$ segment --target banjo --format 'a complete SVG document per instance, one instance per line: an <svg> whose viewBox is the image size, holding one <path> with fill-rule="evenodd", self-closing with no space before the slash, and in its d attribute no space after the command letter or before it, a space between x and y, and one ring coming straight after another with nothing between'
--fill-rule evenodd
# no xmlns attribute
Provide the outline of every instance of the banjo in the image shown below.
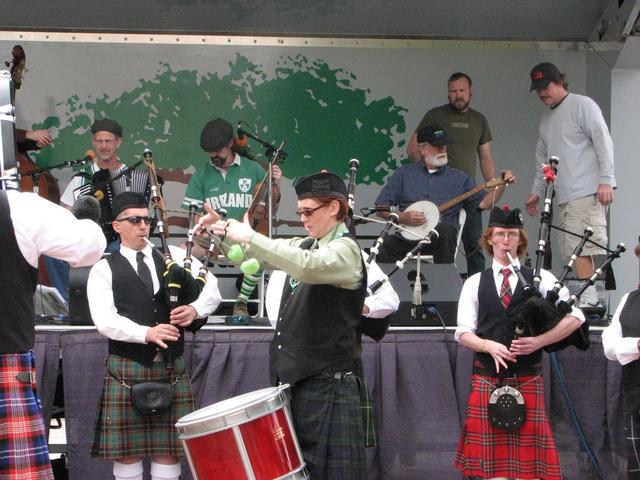
<svg viewBox="0 0 640 480"><path fill-rule="evenodd" d="M408 206L404 211L407 212L415 211L423 213L426 220L422 225L402 225L403 229L399 231L405 239L413 241L424 238L439 223L440 214L482 190L494 188L502 185L509 184L503 179L497 177L477 186L472 189L449 200L437 207L433 202L426 200L417 201Z"/></svg>

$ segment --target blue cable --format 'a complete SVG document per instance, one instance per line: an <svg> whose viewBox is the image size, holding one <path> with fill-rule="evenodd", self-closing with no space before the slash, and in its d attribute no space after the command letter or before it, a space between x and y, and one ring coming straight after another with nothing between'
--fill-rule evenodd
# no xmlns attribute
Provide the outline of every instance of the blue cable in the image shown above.
<svg viewBox="0 0 640 480"><path fill-rule="evenodd" d="M587 440L576 413L567 388L567 384L557 357L556 352L549 353L551 361L558 376L560 386L570 415L580 440L588 455L599 479L604 480L604 477L598 461Z"/></svg>

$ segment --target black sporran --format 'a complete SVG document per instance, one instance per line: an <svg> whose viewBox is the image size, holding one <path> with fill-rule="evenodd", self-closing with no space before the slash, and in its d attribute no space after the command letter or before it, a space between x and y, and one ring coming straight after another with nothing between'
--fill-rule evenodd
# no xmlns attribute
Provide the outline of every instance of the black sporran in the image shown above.
<svg viewBox="0 0 640 480"><path fill-rule="evenodd" d="M169 409L172 403L173 391L172 383L151 381L131 385L130 392L132 405L139 414L146 416L160 415L166 413Z"/></svg>
<svg viewBox="0 0 640 480"><path fill-rule="evenodd" d="M524 424L526 417L526 409L523 396L519 390L511 386L506 385L495 388L491 394L488 405L488 412L491 425L495 428L506 430L517 430Z"/></svg>

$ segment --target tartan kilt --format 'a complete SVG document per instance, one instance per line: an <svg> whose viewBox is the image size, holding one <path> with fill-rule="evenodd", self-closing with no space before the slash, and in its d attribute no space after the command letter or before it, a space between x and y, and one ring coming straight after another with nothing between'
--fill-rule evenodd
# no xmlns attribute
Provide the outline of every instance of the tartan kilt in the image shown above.
<svg viewBox="0 0 640 480"><path fill-rule="evenodd" d="M32 352L10 354L0 354L0 478L4 479L13 478L19 478L39 480L54 480L50 462L47 442L41 408L41 403L38 396L35 383L22 383L15 378L18 373L31 372L35 380L35 363Z"/></svg>
<svg viewBox="0 0 640 480"><path fill-rule="evenodd" d="M627 480L640 480L640 416L637 412L635 413L625 415L625 439L627 462Z"/></svg>
<svg viewBox="0 0 640 480"><path fill-rule="evenodd" d="M357 378L359 390L363 421L364 437L364 443L365 447L373 447L377 446L377 436L374 413L368 385L366 381L362 359L359 358L354 361L354 367L353 371Z"/></svg>
<svg viewBox="0 0 640 480"><path fill-rule="evenodd" d="M298 382L291 388L291 414L297 438L312 479L351 480L368 479L363 433L361 404L357 377L352 374L347 374L343 378L323 377L318 376Z"/></svg>
<svg viewBox="0 0 640 480"><path fill-rule="evenodd" d="M520 429L513 431L508 431L492 428L488 418L488 400L498 380L494 377L473 375L471 392L468 400L467 417L458 447L454 466L468 476L475 476L483 478L504 477L526 479L562 480L562 476L557 453L544 403L543 380L541 376L525 376L514 379L505 379L504 383L518 388L523 395L526 407L526 421Z"/></svg>
<svg viewBox="0 0 640 480"><path fill-rule="evenodd" d="M180 418L195 410L195 403L188 375L184 372L173 386L173 399L169 412L161 415L149 416L140 415L133 407L130 400L130 389L125 387L107 373L105 377L103 392L94 427L91 457L103 459L119 459L127 457L145 457L157 455L181 456L183 452L175 425ZM107 362L107 370L129 385L149 381L168 381L167 372L164 362L155 362L150 369L132 360L116 355L109 355ZM179 356L174 365L174 372L184 371L184 358Z"/></svg>

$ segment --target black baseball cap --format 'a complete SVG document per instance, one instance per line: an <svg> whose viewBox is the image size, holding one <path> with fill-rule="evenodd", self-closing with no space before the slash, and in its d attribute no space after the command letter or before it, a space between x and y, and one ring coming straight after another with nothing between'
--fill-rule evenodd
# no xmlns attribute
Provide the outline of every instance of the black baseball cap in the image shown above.
<svg viewBox="0 0 640 480"><path fill-rule="evenodd" d="M561 77L561 73L557 67L553 64L548 62L544 62L536 65L530 72L531 82L530 92L542 88L547 88L550 82L561 84L562 82Z"/></svg>
<svg viewBox="0 0 640 480"><path fill-rule="evenodd" d="M426 126L417 131L417 139L418 143L428 143L433 146L438 147L451 143L446 135L444 130L438 127L430 126Z"/></svg>

